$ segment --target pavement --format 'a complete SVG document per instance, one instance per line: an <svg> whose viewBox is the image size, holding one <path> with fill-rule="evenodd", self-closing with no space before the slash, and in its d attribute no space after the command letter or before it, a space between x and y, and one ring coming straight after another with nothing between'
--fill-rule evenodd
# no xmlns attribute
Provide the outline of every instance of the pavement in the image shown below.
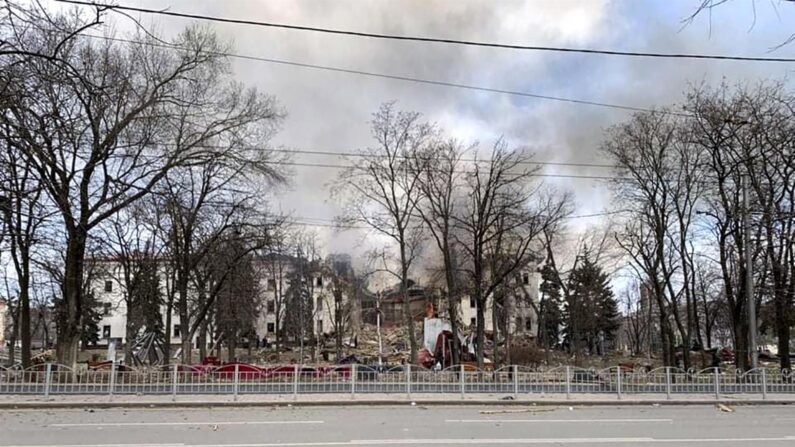
<svg viewBox="0 0 795 447"><path fill-rule="evenodd" d="M372 446L468 446L476 445L581 446L627 445L722 446L795 446L795 406L727 406L719 408L709 405L655 406L615 406L608 407L533 406L440 406L412 405L361 407L342 406L326 407L252 407L235 408L135 409L8 410L0 411L0 446L51 447L103 446L118 447L277 447Z"/></svg>
<svg viewBox="0 0 795 447"><path fill-rule="evenodd" d="M660 394L625 394L620 397L614 394L573 394L567 399L566 394L520 394L516 396L509 394L469 394L463 397L459 394L361 394L354 395L347 394L242 394L236 397L232 395L179 395L175 398L169 395L54 395L47 398L40 395L0 395L0 409L35 408L124 408L179 407L247 407L294 406L381 406L410 404L460 406L487 405L522 406L612 406L619 404L624 406L639 405L713 405L720 403L735 405L780 405L795 404L795 394L769 394L765 397L751 394L733 394L721 395L716 399L715 395L673 394L670 399Z"/></svg>

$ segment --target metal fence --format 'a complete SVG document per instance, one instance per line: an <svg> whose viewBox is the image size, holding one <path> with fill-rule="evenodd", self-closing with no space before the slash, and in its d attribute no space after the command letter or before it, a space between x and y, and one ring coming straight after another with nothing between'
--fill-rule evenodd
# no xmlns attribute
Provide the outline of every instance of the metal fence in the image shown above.
<svg viewBox="0 0 795 447"><path fill-rule="evenodd" d="M173 365L143 369L134 369L115 363L98 370L74 370L63 365L48 363L24 369L18 367L0 368L0 394L55 395L83 394L94 395L168 395L227 394L237 396L243 394L298 394L348 393L352 395L374 393L428 394L441 393L466 395L482 393L523 394L564 394L568 397L574 394L612 394L617 396L637 394L663 394L669 397L679 394L755 394L765 398L768 394L795 393L795 376L789 372L776 369L756 369L745 372L732 372L715 368L687 371L669 367L650 370L631 370L615 367L598 370L564 367L543 371L517 366L507 366L494 371L484 371L461 365L437 371L414 365L403 365L387 369L363 365L347 365L332 367L318 367L295 365L261 367L245 364L232 364L216 367Z"/></svg>

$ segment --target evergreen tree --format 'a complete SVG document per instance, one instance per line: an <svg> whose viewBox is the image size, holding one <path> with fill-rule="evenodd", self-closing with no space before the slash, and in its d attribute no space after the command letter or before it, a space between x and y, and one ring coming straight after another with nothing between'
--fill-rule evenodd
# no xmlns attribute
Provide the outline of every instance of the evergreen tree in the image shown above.
<svg viewBox="0 0 795 447"><path fill-rule="evenodd" d="M539 345L545 349L554 348L559 343L560 331L563 321L561 291L560 286L555 279L555 275L551 266L547 264L542 267L541 272L541 277L542 281L539 287L540 292L539 307L539 316L538 337Z"/></svg>
<svg viewBox="0 0 795 447"><path fill-rule="evenodd" d="M565 303L566 337L566 343L570 346L579 346L583 342L590 353L604 354L606 350L614 341L620 326L620 316L617 302L610 287L608 275L592 260L586 251L569 277L569 295Z"/></svg>
<svg viewBox="0 0 795 447"><path fill-rule="evenodd" d="M131 290L129 292L131 296L129 301L134 306L128 313L128 318L133 318L133 332L137 335L141 330L151 333L155 333L158 337L162 337L164 331L161 310L162 300L157 261L148 257L139 261L133 278Z"/></svg>
<svg viewBox="0 0 795 447"><path fill-rule="evenodd" d="M307 282L313 280L298 269L296 269L288 275L288 285L285 296L285 304L284 329L287 336L299 340L311 338L313 326L313 301Z"/></svg>
<svg viewBox="0 0 795 447"><path fill-rule="evenodd" d="M102 317L101 309L92 290L83 296L85 300L84 309L81 318L81 341L82 349L87 349L91 346L95 346L99 342L100 336L100 329L98 324Z"/></svg>

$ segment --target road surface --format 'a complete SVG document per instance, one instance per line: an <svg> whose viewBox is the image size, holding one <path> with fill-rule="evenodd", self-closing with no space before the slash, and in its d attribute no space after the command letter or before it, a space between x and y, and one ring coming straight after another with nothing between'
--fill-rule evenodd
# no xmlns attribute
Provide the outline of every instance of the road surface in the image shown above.
<svg viewBox="0 0 795 447"><path fill-rule="evenodd" d="M0 447L19 446L55 447L67 446L160 447L296 447L357 446L470 446L474 445L585 446L625 445L720 446L795 446L795 406L737 406L734 412L725 412L713 406L658 406L574 408L564 407L483 407L426 407L418 404L392 407L327 407L192 409L24 410L0 412Z"/></svg>

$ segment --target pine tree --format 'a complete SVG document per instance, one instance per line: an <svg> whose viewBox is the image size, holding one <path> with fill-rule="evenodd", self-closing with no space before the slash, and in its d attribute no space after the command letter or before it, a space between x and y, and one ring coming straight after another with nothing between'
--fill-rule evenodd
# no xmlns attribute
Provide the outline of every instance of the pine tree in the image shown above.
<svg viewBox="0 0 795 447"><path fill-rule="evenodd" d="M92 290L84 295L84 309L81 318L81 345L83 349L87 349L91 346L95 346L100 341L100 329L98 324L102 317L100 308L100 304L96 299Z"/></svg>
<svg viewBox="0 0 795 447"><path fill-rule="evenodd" d="M162 300L157 262L153 259L146 258L139 261L130 292L130 302L134 307L127 317L133 319L134 331L136 335L142 330L162 336L164 331L161 310Z"/></svg>
<svg viewBox="0 0 795 447"><path fill-rule="evenodd" d="M541 270L541 277L542 281L539 287L540 292L539 307L539 317L538 338L540 346L547 349L556 347L558 345L563 316L562 311L561 289L555 278L553 270L550 265L544 265Z"/></svg>
<svg viewBox="0 0 795 447"><path fill-rule="evenodd" d="M578 265L572 272L569 279L569 288L570 292L565 306L566 334L566 342L571 346L579 346L582 341L590 352L603 354L607 346L614 341L620 326L620 316L617 303L609 283L609 277L590 257L588 251L582 256Z"/></svg>

